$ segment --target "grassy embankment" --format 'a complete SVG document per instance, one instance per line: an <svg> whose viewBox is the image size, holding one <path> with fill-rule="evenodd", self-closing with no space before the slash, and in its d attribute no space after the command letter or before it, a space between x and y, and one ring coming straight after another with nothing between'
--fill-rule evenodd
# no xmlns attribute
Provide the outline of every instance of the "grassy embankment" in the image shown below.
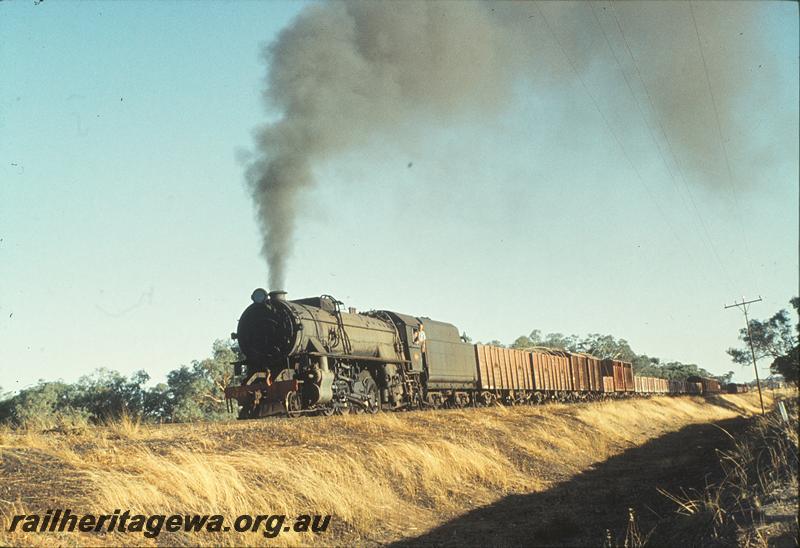
<svg viewBox="0 0 800 548"><path fill-rule="evenodd" d="M796 392L784 400L786 418L776 409L764 416L758 415L749 421L745 430L735 438L732 448L718 452L722 479L703 489L664 494L675 502L678 514L673 523L672 538L685 545L736 545L746 547L764 547L797 546L798 540L798 400Z"/></svg>
<svg viewBox="0 0 800 548"><path fill-rule="evenodd" d="M659 398L586 404L382 414L378 415L153 426L128 422L62 433L0 430L0 544L36 544L97 545L120 544L284 544L384 542L417 535L469 509L488 504L508 494L539 492L623 451L690 424L715 421L757 411L757 394L723 395L710 402L697 397ZM116 508L144 514L220 513L231 519L240 514L333 514L331 526L324 535L285 533L270 541L257 533L187 534L162 532L158 539L147 539L138 534L31 534L7 532L11 514L43 512L56 506L76 512L112 513Z"/></svg>

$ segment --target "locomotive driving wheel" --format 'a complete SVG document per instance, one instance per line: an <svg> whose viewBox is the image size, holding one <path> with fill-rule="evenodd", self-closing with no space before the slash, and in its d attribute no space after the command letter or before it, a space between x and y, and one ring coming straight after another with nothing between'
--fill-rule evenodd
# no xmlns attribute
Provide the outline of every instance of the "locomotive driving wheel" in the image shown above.
<svg viewBox="0 0 800 548"><path fill-rule="evenodd" d="M380 393L377 385L369 371L365 370L360 372L354 385L353 394L360 398L362 404L353 404L350 411L355 414L361 414L365 412L372 414L377 413L380 409Z"/></svg>
<svg viewBox="0 0 800 548"><path fill-rule="evenodd" d="M288 417L293 418L300 416L302 411L302 407L299 395L296 391L292 391L287 394L284 403Z"/></svg>
<svg viewBox="0 0 800 548"><path fill-rule="evenodd" d="M324 407L320 407L318 411L321 416L331 416L335 413L335 408L332 406L322 406Z"/></svg>

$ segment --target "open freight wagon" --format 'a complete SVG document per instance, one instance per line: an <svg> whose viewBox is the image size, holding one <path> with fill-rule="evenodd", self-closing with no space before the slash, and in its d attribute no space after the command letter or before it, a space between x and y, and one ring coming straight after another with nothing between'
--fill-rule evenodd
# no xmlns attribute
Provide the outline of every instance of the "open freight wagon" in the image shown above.
<svg viewBox="0 0 800 548"><path fill-rule="evenodd" d="M556 396L567 394L585 396L614 393L629 393L637 391L637 386L630 363L619 360L603 360L588 354L541 347L521 350L478 344L474 346L478 370L478 389L484 392L483 399L490 398L490 394L513 400L525 399L533 394ZM640 388L643 393L668 392L668 385L661 379L648 379L648 385Z"/></svg>

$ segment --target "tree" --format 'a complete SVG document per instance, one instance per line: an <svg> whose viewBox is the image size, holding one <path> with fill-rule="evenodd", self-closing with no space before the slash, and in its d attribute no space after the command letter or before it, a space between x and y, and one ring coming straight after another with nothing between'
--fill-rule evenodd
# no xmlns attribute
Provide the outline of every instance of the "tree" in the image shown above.
<svg viewBox="0 0 800 548"><path fill-rule="evenodd" d="M173 422L229 418L225 405L224 390L234 377L231 363L241 359L238 346L218 339L213 345L213 352L211 357L168 372L167 382L149 388L145 387L150 375L141 370L128 377L114 370L101 369L72 383L40 381L37 385L20 391L15 395L0 395L0 422L9 422L18 426L28 426L38 428L51 428L55 426L84 424L88 422L98 423L118 419L124 415L147 421L168 421Z"/></svg>
<svg viewBox="0 0 800 548"><path fill-rule="evenodd" d="M793 329L790 313L783 308L766 321L754 320L749 321L751 341L756 361L766 358L772 358L771 371L783 375L788 382L798 383L798 347L800 339L800 323L796 324ZM739 339L746 344L743 348L729 348L727 352L735 363L742 365L747 365L751 363L751 353L749 344L747 328L741 328L739 332ZM800 314L800 298L794 297L790 302L796 313Z"/></svg>
<svg viewBox="0 0 800 548"><path fill-rule="evenodd" d="M529 335L519 337L509 346L513 348L524 349L538 346L543 347L563 349L573 352L583 352L604 359L615 359L631 362L636 375L682 380L689 376L713 377L712 374L694 364L685 364L677 361L662 363L660 359L643 354L639 355L631 347L627 340L608 334L591 333L582 338L576 335L566 336L560 333L550 333L543 337L541 330L536 329L531 331Z"/></svg>
<svg viewBox="0 0 800 548"><path fill-rule="evenodd" d="M125 415L137 418L142 418L145 410L144 406L146 390L144 386L150 378L148 374L141 370L136 372L129 378L116 371L105 369L100 369L91 375L81 377L74 387L74 392L69 403L73 407L84 410L97 422L101 422L118 419Z"/></svg>
<svg viewBox="0 0 800 548"><path fill-rule="evenodd" d="M162 392L165 397L163 415L165 420L179 422L209 419L220 419L228 416L224 399L224 390L233 378L232 363L241 359L237 345L223 340L216 340L213 345L213 357L200 361L193 361L191 366L183 366L168 373L166 389Z"/></svg>
<svg viewBox="0 0 800 548"><path fill-rule="evenodd" d="M72 402L77 392L75 386L60 381L52 382L39 381L37 385L22 390L14 396L4 401L0 407L3 414L0 418L5 422L11 422L17 426L39 428L51 428L59 424L67 423L84 422L88 417L88 413L74 406Z"/></svg>
<svg viewBox="0 0 800 548"><path fill-rule="evenodd" d="M731 383L732 379L734 375L734 371L729 371L725 374L720 376L715 377L719 380L719 382L724 385Z"/></svg>
<svg viewBox="0 0 800 548"><path fill-rule="evenodd" d="M787 382L791 382L796 385L800 385L800 354L800 346L796 346L786 355L775 359L771 365L771 371L780 374Z"/></svg>
<svg viewBox="0 0 800 548"><path fill-rule="evenodd" d="M631 348L628 342L624 339L616 339L611 335L603 335L596 333L588 335L576 345L579 350L598 357L602 359L615 359L637 363L637 355ZM643 367L651 363L651 359L644 355L638 361L639 365ZM658 359L656 358L654 363L658 364Z"/></svg>
<svg viewBox="0 0 800 548"><path fill-rule="evenodd" d="M534 345L530 338L526 336L519 336L510 346L510 348L517 349L521 349L528 348Z"/></svg>

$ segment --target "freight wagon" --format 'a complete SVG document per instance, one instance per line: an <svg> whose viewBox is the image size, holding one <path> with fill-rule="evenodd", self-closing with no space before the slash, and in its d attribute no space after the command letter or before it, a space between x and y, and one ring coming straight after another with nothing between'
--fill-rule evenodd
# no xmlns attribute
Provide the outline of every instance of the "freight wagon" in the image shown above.
<svg viewBox="0 0 800 548"><path fill-rule="evenodd" d="M605 359L601 361L602 373L605 376L610 376L614 378L615 392L635 392L635 383L631 363L613 359Z"/></svg>
<svg viewBox="0 0 800 548"><path fill-rule="evenodd" d="M715 394L721 392L721 387L719 381L705 377L695 376L691 376L687 378L687 383L700 384L699 392L696 393L705 394Z"/></svg>
<svg viewBox="0 0 800 548"><path fill-rule="evenodd" d="M637 393L650 394L665 394L670 393L670 387L669 382L665 379L653 377L635 376L634 378L635 390Z"/></svg>
<svg viewBox="0 0 800 548"><path fill-rule="evenodd" d="M748 385L744 384L732 383L728 383L725 388L728 393L745 393L749 391Z"/></svg>

